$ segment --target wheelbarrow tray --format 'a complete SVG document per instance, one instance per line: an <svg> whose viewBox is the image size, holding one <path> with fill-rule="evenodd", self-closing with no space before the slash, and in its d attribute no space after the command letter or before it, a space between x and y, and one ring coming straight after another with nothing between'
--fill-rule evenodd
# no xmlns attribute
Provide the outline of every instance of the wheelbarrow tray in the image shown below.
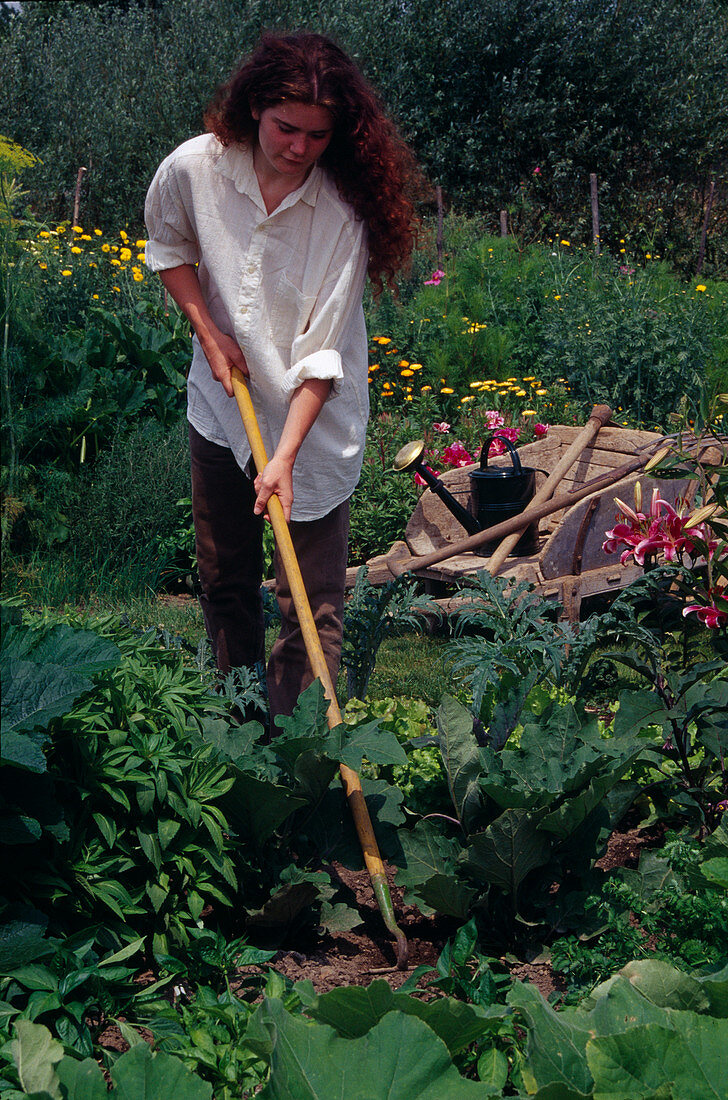
<svg viewBox="0 0 728 1100"><path fill-rule="evenodd" d="M615 495L630 504L633 500L635 482L640 481L646 504L656 486L664 499L674 504L679 497L691 503L698 483L693 479L659 479L637 472L539 521L539 549L533 555L507 558L497 576L533 583L547 597L562 603L564 617L578 622L581 602L585 597L601 595L620 589L639 577L644 570L635 564L621 566L618 556L606 554L602 547L606 531L614 525L618 509L614 502ZM466 532L436 494L428 489L423 493L407 525L404 543L398 542L385 554L369 560L369 579L374 585L392 578L386 561L407 554L424 555L464 540ZM658 444L662 437L658 433L609 427L601 429L594 445L586 448L555 491L560 495L627 463L649 444ZM552 426L545 438L518 449L522 464L537 468L537 490L582 429L578 427ZM424 580L426 589L434 596L442 596L465 577L487 567L488 558L469 551L418 571L414 562L411 571ZM470 490L469 473L478 467L474 465L446 472L440 479L467 508ZM502 455L488 461L490 466L511 466L510 456ZM719 447L702 457L709 462L723 461ZM456 610L457 599L438 600L447 611ZM644 451L645 464L651 456L652 448Z"/></svg>

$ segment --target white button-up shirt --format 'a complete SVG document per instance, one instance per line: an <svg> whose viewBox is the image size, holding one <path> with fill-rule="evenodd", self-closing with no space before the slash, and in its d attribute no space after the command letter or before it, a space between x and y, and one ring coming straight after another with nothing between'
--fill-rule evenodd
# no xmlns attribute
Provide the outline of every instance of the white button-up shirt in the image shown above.
<svg viewBox="0 0 728 1100"><path fill-rule="evenodd" d="M205 302L218 328L235 339L246 357L251 395L269 458L275 449L287 415L291 393L307 378L332 379L332 392L300 448L293 472L293 520L311 520L322 517L350 496L359 478L369 409L367 339L361 300L368 261L366 228L339 195L334 181L319 167L269 215L264 204L253 166L252 149L240 145L222 146L212 133L187 140L160 165L148 192L145 213L148 235L146 263L154 271L195 263ZM188 419L200 434L212 442L231 448L239 465L245 470L251 455L236 403L214 379L197 339L193 337L193 357L188 382Z"/></svg>

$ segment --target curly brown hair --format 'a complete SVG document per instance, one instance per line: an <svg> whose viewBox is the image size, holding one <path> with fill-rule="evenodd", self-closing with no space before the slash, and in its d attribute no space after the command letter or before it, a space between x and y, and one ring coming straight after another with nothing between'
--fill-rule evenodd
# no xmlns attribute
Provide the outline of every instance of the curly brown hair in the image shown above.
<svg viewBox="0 0 728 1100"><path fill-rule="evenodd" d="M334 133L319 162L333 177L341 195L367 225L369 254L368 273L377 294L385 282L392 287L396 273L408 264L416 239L419 223L413 203L425 190L425 182L413 156L385 113L375 93L348 55L325 35L301 32L290 35L264 34L257 48L226 84L220 87L204 116L206 126L224 145L256 142L258 125L252 115L287 100L328 108L334 119Z"/></svg>

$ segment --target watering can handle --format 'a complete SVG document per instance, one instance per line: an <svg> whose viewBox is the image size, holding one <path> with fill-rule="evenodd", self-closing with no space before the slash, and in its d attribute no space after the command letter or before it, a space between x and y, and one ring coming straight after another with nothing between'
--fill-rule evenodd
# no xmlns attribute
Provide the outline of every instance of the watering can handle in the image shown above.
<svg viewBox="0 0 728 1100"><path fill-rule="evenodd" d="M506 437L496 433L486 439L482 447L480 455L480 467L481 471L487 470L489 449L492 442L496 439L501 440L506 446L510 453L514 469L515 475L522 475L522 465L517 450L511 441Z"/></svg>

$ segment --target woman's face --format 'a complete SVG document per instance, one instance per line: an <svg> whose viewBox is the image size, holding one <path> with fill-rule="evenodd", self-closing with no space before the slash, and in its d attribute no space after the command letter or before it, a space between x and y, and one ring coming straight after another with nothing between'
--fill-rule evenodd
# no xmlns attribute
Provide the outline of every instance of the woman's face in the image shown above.
<svg viewBox="0 0 728 1100"><path fill-rule="evenodd" d="M330 111L324 107L308 105L295 101L284 101L279 104L262 110L252 109L253 118L259 123L256 153L256 168L263 171L268 178L283 177L303 180L310 169L327 148L333 132L334 119Z"/></svg>

